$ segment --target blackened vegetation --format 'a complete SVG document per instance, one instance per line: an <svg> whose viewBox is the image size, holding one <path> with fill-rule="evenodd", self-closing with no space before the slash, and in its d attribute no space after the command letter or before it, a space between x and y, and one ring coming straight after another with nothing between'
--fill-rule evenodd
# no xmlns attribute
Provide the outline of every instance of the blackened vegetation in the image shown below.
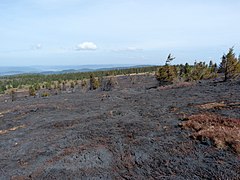
<svg viewBox="0 0 240 180"><path fill-rule="evenodd" d="M233 81L215 83L211 81L203 81L194 85L161 89L157 88L144 91L142 87L155 78L151 76L135 76L133 85L129 76L119 76L118 81L118 87L112 91L93 91L70 93L64 93L57 96L51 96L47 98L34 98L23 101L16 101L8 103L0 103L0 179L236 179L240 179L239 142L239 135L240 87L238 83ZM178 123L185 123L180 128Z"/></svg>
<svg viewBox="0 0 240 180"><path fill-rule="evenodd" d="M116 77L108 77L110 78L106 78L102 80L101 90L104 91L110 91L114 89L114 88L118 86L118 82Z"/></svg>

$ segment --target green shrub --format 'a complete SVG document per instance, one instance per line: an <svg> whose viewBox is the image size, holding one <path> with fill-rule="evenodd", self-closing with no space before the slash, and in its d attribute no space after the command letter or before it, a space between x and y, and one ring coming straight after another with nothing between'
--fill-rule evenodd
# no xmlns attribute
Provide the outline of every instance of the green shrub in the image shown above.
<svg viewBox="0 0 240 180"><path fill-rule="evenodd" d="M87 86L87 84L86 80L82 80L81 83L82 88L83 88Z"/></svg>
<svg viewBox="0 0 240 180"><path fill-rule="evenodd" d="M36 95L36 91L34 87L32 86L30 86L29 89L29 95L31 96L35 96Z"/></svg>
<svg viewBox="0 0 240 180"><path fill-rule="evenodd" d="M93 76L95 75L91 74L90 77L90 90L94 90L100 87L100 83L98 79Z"/></svg>
<svg viewBox="0 0 240 180"><path fill-rule="evenodd" d="M75 87L75 83L72 81L70 84L70 88L74 88Z"/></svg>
<svg viewBox="0 0 240 180"><path fill-rule="evenodd" d="M44 97L48 97L50 94L47 92L43 92L41 96Z"/></svg>
<svg viewBox="0 0 240 180"><path fill-rule="evenodd" d="M157 80L161 83L172 83L174 79L176 79L178 77L177 72L176 66L171 66L166 64L165 66L160 67L158 71L157 72L156 76Z"/></svg>

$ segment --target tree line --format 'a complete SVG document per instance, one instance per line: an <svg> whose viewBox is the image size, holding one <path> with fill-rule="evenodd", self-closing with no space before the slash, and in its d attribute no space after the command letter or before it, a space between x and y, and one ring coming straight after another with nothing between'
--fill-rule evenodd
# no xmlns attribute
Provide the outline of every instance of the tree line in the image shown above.
<svg viewBox="0 0 240 180"><path fill-rule="evenodd" d="M208 63L200 61L201 62L195 62L193 66L192 64L191 66L187 63L184 65L171 65L171 62L176 58L169 54L168 56L165 65L160 67L157 72L156 75L157 79L159 80L160 84L166 84L181 80L182 81L192 81L206 79L210 79L216 77L221 73L225 76L224 77L223 81L228 81L226 80L237 78L240 74L240 57L236 57L235 52L234 54L234 49L233 47L229 49L228 53L223 55L221 59L221 64L220 62L219 66L211 61Z"/></svg>
<svg viewBox="0 0 240 180"><path fill-rule="evenodd" d="M21 89L30 88L31 92L33 89L37 90L43 88L50 88L55 85L55 88L59 88L59 86L60 86L64 87L68 82L72 86L78 82L76 81L83 81L83 86L84 84L84 80L89 79L96 77L100 78L106 76L126 75L131 74L135 74L149 72L153 72L157 71L158 67L159 66L148 66L144 67L129 68L123 69L116 69L103 71L83 72L74 73L54 74L49 75L37 74L26 74L18 75L6 76L0 77L0 93L4 93L6 91L10 89Z"/></svg>

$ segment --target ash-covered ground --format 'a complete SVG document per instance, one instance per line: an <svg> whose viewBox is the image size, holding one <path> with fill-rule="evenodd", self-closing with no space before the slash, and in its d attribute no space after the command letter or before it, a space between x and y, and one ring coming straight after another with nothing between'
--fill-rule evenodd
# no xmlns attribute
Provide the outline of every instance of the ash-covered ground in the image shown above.
<svg viewBox="0 0 240 180"><path fill-rule="evenodd" d="M0 104L0 180L11 179L183 179L240 179L240 156L237 148L240 142L239 132L233 139L235 144L223 140L221 146L217 146L212 137L198 138L192 135L202 129L184 128L182 124L189 120L189 117L198 117L199 114L209 116L220 116L225 118L223 122L233 118L236 125L231 123L231 128L239 128L240 116L240 85L239 81L229 82L204 81L192 84L171 86L156 88L147 88L157 83L148 84L137 80L130 86L122 86L119 78L119 87L109 91L96 90L84 92L80 90L70 94L62 94L45 98L31 98ZM222 127L229 126L225 122ZM210 122L209 126L215 126Z"/></svg>

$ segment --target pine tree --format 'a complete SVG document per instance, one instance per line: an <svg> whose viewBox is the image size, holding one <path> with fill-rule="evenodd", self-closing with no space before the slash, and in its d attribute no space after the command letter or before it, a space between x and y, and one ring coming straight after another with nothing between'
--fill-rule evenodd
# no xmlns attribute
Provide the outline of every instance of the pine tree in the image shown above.
<svg viewBox="0 0 240 180"><path fill-rule="evenodd" d="M167 58L166 62L164 66L160 67L156 75L157 80L161 83L159 84L172 83L175 78L177 78L177 71L176 66L174 66L170 65L170 62L176 58L171 56L173 55L169 54Z"/></svg>
<svg viewBox="0 0 240 180"><path fill-rule="evenodd" d="M228 81L226 80L231 79L237 77L239 74L240 64L238 58L235 56L234 49L233 47L229 49L229 51L226 56L225 61L226 62L222 61L223 66L225 62L224 71L224 81Z"/></svg>
<svg viewBox="0 0 240 180"><path fill-rule="evenodd" d="M220 73L224 73L225 72L226 64L226 55L224 54L221 59L222 60L219 66L218 72Z"/></svg>
<svg viewBox="0 0 240 180"><path fill-rule="evenodd" d="M213 66L213 61L211 59L209 63L209 68L212 68Z"/></svg>

